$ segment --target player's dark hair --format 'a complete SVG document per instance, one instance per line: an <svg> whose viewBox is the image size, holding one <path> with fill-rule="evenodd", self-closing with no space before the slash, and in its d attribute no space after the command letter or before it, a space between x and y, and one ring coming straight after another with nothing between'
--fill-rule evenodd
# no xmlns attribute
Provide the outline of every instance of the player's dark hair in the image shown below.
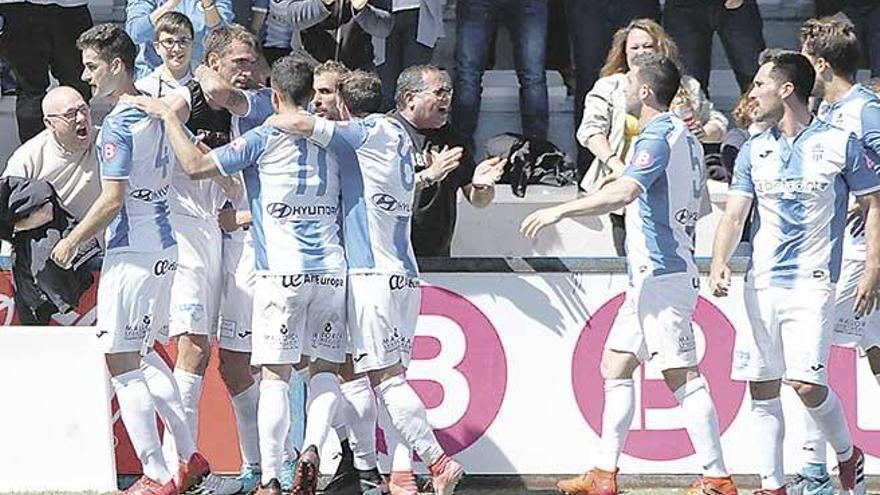
<svg viewBox="0 0 880 495"><path fill-rule="evenodd" d="M317 65L314 70L314 75L317 76L327 73L333 73L339 76L349 73L350 71L344 64L338 61L331 59Z"/></svg>
<svg viewBox="0 0 880 495"><path fill-rule="evenodd" d="M314 75L312 66L306 62L295 57L285 56L276 61L272 67L271 76L271 84L274 89L279 92L283 100L301 107L306 107L312 96Z"/></svg>
<svg viewBox="0 0 880 495"><path fill-rule="evenodd" d="M222 58L228 49L235 43L246 44L255 54L261 52L257 38L248 30L244 27L238 24L229 24L229 25L217 27L209 32L205 37L203 43L205 60L207 61L209 54L214 54Z"/></svg>
<svg viewBox="0 0 880 495"><path fill-rule="evenodd" d="M778 84L791 83L794 87L794 94L801 101L806 104L812 92L813 87L815 83L815 72L813 66L805 56L799 53L791 51L780 51L768 57L766 63L772 64L770 75Z"/></svg>
<svg viewBox="0 0 880 495"><path fill-rule="evenodd" d="M191 41L194 37L194 29L192 23L188 17L180 12L170 11L162 15L158 18L154 27L155 34L153 39L158 42L160 34L164 33L176 36L185 35L189 35Z"/></svg>
<svg viewBox="0 0 880 495"><path fill-rule="evenodd" d="M341 76L337 85L337 92L353 116L361 117L380 112L382 107L382 91L381 80L374 74L360 70L356 70Z"/></svg>
<svg viewBox="0 0 880 495"><path fill-rule="evenodd" d="M638 77L641 82L649 86L654 93L658 103L667 108L673 100L679 89L681 81L681 75L679 69L672 60L657 53L643 53L634 58L633 63L638 69Z"/></svg>
<svg viewBox="0 0 880 495"><path fill-rule="evenodd" d="M835 16L818 19L809 19L802 26L800 30L801 43L803 51L813 57L825 59L837 75L851 79L856 73L861 55L859 43L854 25L845 17L841 18Z"/></svg>
<svg viewBox="0 0 880 495"><path fill-rule="evenodd" d="M103 61L110 63L117 58L121 60L127 72L134 75L134 67L137 51L137 47L129 36L119 25L108 23L96 25L82 33L77 40L76 47L81 51L88 49L94 50Z"/></svg>

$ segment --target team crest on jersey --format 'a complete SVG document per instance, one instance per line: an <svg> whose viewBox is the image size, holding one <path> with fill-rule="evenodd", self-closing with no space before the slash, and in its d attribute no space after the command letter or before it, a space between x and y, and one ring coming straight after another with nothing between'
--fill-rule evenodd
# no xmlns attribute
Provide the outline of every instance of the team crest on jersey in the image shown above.
<svg viewBox="0 0 880 495"><path fill-rule="evenodd" d="M102 151L103 156L106 161L111 161L116 158L117 152L117 147L114 143L111 142L103 144Z"/></svg>
<svg viewBox="0 0 880 495"><path fill-rule="evenodd" d="M230 148L235 151L241 151L245 146L246 142L244 138L240 137L230 142Z"/></svg>
<svg viewBox="0 0 880 495"><path fill-rule="evenodd" d="M646 150L642 150L634 156L633 161L634 166L640 168L644 168L650 165L652 161L652 156L650 152Z"/></svg>
<svg viewBox="0 0 880 495"><path fill-rule="evenodd" d="M823 158L825 149L822 143L816 143L811 150L811 156L814 161L821 161Z"/></svg>

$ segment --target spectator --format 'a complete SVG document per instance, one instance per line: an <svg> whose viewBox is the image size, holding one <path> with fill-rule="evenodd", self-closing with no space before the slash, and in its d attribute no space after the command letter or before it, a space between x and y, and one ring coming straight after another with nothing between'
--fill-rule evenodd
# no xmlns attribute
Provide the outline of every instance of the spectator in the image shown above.
<svg viewBox="0 0 880 495"><path fill-rule="evenodd" d="M660 6L658 0L617 0L613 2L602 1L566 0L565 13L571 45L575 75L574 110L575 128L579 125L583 117L584 101L586 95L598 78L604 60L609 50L613 34L633 20L639 18L649 18L659 22L660 18ZM585 147L578 146L576 181L580 182L594 157Z"/></svg>
<svg viewBox="0 0 880 495"><path fill-rule="evenodd" d="M443 18L443 0L390 0L393 23L393 28L387 38L374 37L374 60L382 83L383 95L383 108L390 109L394 107L394 98L397 78L402 70L412 65L430 64L437 40L444 35Z"/></svg>
<svg viewBox="0 0 880 495"><path fill-rule="evenodd" d="M194 29L190 20L184 15L178 12L171 11L165 13L156 20L155 29L154 49L164 62L157 67L153 71L137 80L135 84L139 91L155 97L162 97L167 95L170 90L185 86L192 80L192 58L194 39Z"/></svg>
<svg viewBox="0 0 880 495"><path fill-rule="evenodd" d="M395 99L397 108L391 115L400 121L413 140L415 147L426 159L416 165L416 196L412 230L412 241L416 256L450 256L450 250L457 214L457 194L460 189L467 200L478 209L488 206L494 198L494 184L501 176L506 161L500 158L489 158L478 165L474 162L473 151L467 147L465 139L452 130L447 121L449 101L453 95L449 77L435 65L410 66L402 72L398 79Z"/></svg>
<svg viewBox="0 0 880 495"><path fill-rule="evenodd" d="M626 114L626 87L628 83L627 74L636 55L646 52L657 52L679 64L677 46L654 20L647 19L637 19L615 33L605 66L600 73L601 77L586 96L583 118L577 131L577 141L588 149L596 158L581 182L581 188L590 194L606 182L619 175L625 166L629 143L639 133L635 118ZM681 87L670 108L681 117L702 142L719 142L727 129L727 119L713 107L702 91L699 82L689 76L683 76ZM622 215L611 214L615 247L619 255L624 255L624 224Z"/></svg>
<svg viewBox="0 0 880 495"><path fill-rule="evenodd" d="M254 0L252 9L253 13L250 25L252 33L260 40L263 53L270 67L278 59L289 54L294 44L299 48L302 44L299 33L295 31L289 12L293 0Z"/></svg>
<svg viewBox="0 0 880 495"><path fill-rule="evenodd" d="M194 28L193 64L198 65L203 60L203 39L209 31L219 26L231 23L234 17L231 0L167 0L162 3L157 0L128 0L126 8L126 17L125 28L132 39L138 46L138 53L135 64L137 80L145 76L163 63L154 46L154 27L161 16L166 12L175 11L182 13L188 17Z"/></svg>
<svg viewBox="0 0 880 495"><path fill-rule="evenodd" d="M44 180L54 188L61 203L77 220L81 219L101 193L101 182L98 173L97 159L94 141L98 130L93 126L88 104L76 89L64 85L51 90L42 100L42 110L46 129L23 144L11 156L3 173L4 177L19 177Z"/></svg>
<svg viewBox="0 0 880 495"><path fill-rule="evenodd" d="M741 91L749 86L758 68L758 58L765 45L762 30L762 19L756 0L666 0L663 16L665 27L681 49L681 55L685 72L694 76L708 93L708 89L711 67L711 55L714 32L718 33Z"/></svg>
<svg viewBox="0 0 880 495"><path fill-rule="evenodd" d="M87 101L91 96L89 86L79 79L83 69L79 52L76 48L76 41L79 35L92 26L92 19L87 6L87 0L50 0L33 3L20 0L1 0L0 8L0 54L11 66L17 81L16 114L20 141L24 142L35 136L44 129L44 121L41 114L41 102L50 83L49 73L63 85L76 88Z"/></svg>
<svg viewBox="0 0 880 495"><path fill-rule="evenodd" d="M294 0L289 9L294 29L302 32L302 43L307 52L320 62L331 60L339 61L352 70L359 69L370 71L374 69L373 59L374 55L371 37L387 38L391 32L393 23L389 9L370 4L370 0Z"/></svg>
<svg viewBox="0 0 880 495"><path fill-rule="evenodd" d="M457 25L455 60L456 65L454 88L456 97L452 102L452 120L457 129L472 147L480 111L483 75L492 42L496 37L499 23L503 23L510 33L513 42L514 58L520 86L520 109L522 133L529 138L547 139L548 125L548 98L545 71L548 8L546 0L469 0L458 2L456 7Z"/></svg>
<svg viewBox="0 0 880 495"><path fill-rule="evenodd" d="M867 60L868 66L871 72L871 77L880 77L880 2L872 0L839 0L833 6L837 8L825 15L843 13L856 28L856 36L860 41L863 53Z"/></svg>

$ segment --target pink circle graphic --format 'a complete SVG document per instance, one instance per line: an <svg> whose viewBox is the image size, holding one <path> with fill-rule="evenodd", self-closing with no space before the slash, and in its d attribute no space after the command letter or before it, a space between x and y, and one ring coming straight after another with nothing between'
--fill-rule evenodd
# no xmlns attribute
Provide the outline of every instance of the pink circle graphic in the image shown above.
<svg viewBox="0 0 880 495"><path fill-rule="evenodd" d="M838 395L843 406L847 424L852 435L854 443L860 447L866 455L880 457L880 430L866 430L859 427L857 419L857 371L858 357L855 349L839 347L832 347L829 359L829 369L828 373L830 386Z"/></svg>
<svg viewBox="0 0 880 495"><path fill-rule="evenodd" d="M710 385L711 395L717 411L722 433L728 428L735 418L744 397L745 383L730 380L735 333L733 325L719 309L704 298L699 297L693 319L703 330L706 340L706 350L700 365L700 370ZM577 342L574 353L572 371L572 385L580 411L590 427L597 435L601 432L604 403L604 381L600 373L600 363L604 344L626 295L622 293L609 300L596 311L588 321ZM661 461L683 458L695 453L684 428L670 430L630 430L623 452L636 458ZM641 408L634 413L641 417L640 424L644 424L645 412L650 409L675 407L676 403L674 396L662 380L646 379L642 372L641 387Z"/></svg>
<svg viewBox="0 0 880 495"><path fill-rule="evenodd" d="M421 291L421 303L420 314L445 317L457 323L462 330L465 340L465 352L463 358L454 368L463 375L468 385L468 404L462 417L449 427L434 432L447 455L454 455L469 447L483 435L497 416L505 395L507 380L507 364L503 346L495 328L483 312L465 298L449 290L435 286L423 285ZM409 380L427 408L436 407L443 403L445 392L441 383L429 380ZM425 336L416 336L413 343L412 360L430 359L442 353L441 343L436 338ZM384 440L380 434L377 445L382 452L386 451Z"/></svg>

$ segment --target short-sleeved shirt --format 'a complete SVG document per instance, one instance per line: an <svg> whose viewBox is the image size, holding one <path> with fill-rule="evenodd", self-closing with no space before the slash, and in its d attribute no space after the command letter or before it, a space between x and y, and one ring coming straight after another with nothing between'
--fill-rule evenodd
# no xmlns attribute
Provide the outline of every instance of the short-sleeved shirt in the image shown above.
<svg viewBox="0 0 880 495"><path fill-rule="evenodd" d="M243 91L248 105L247 109L243 115L231 114L230 132L233 139L237 138L248 131L263 124L267 118L273 114L274 110L271 103L271 88L262 88L260 89ZM224 241L246 242L251 238L243 228L232 232L224 233ZM246 190L236 202L229 201L223 207L233 207L237 210L249 208Z"/></svg>
<svg viewBox="0 0 880 495"><path fill-rule="evenodd" d="M825 288L836 282L839 276L849 194L862 195L880 190L880 179L873 171L856 136L819 119L815 120L790 141L776 126L753 137L744 145L737 159L729 193L745 196L757 202L751 236L753 252L746 282L753 288L779 287L786 288Z"/></svg>
<svg viewBox="0 0 880 495"><path fill-rule="evenodd" d="M405 274L411 277L418 277L418 269L410 238L411 221L415 184L415 164L417 160L410 137L397 120L384 115L374 114L362 119L335 123L319 118L311 139L328 149L340 165L344 216L344 242L349 273Z"/></svg>
<svg viewBox="0 0 880 495"><path fill-rule="evenodd" d="M257 271L278 275L339 272L345 270L345 259L340 241L338 217L340 211L339 168L336 161L324 149L305 139L285 134L269 126L261 125L247 132L227 145L212 151L210 155L223 175L229 176L241 172L244 179L253 223L252 227Z"/></svg>
<svg viewBox="0 0 880 495"><path fill-rule="evenodd" d="M656 116L646 125L633 144L629 162L623 172L623 179L635 181L643 192L626 207L626 249L631 282L648 277L679 273L698 273L693 256L695 227L699 215L701 194L705 180L702 146L681 120L667 112Z"/></svg>
<svg viewBox="0 0 880 495"><path fill-rule="evenodd" d="M458 192L461 187L471 183L476 166L473 153L463 136L456 133L448 124L438 129L417 129L396 111L390 115L401 122L413 141L416 151L423 154L431 150L438 151L445 146L453 147L460 146L464 148L464 153L459 167L454 170L443 180L436 184L422 188L416 192L415 205L412 222L412 241L414 250L417 256L429 256L446 257L450 256L451 246L457 218L457 204ZM421 159L416 165L416 172L423 170L426 164Z"/></svg>
<svg viewBox="0 0 880 495"><path fill-rule="evenodd" d="M140 252L161 251L176 244L170 221L169 195L172 174L176 159L166 139L164 124L141 111L125 104L117 104L104 121L96 142L98 151L100 171L103 179L127 181L128 185L123 206L108 226L105 233L107 252Z"/></svg>
<svg viewBox="0 0 880 495"><path fill-rule="evenodd" d="M819 118L854 134L864 144L866 156L874 166L875 173L880 171L880 116L880 98L874 93L860 84L855 84L843 98L832 104L822 103L817 114ZM863 223L858 217L854 216L850 219L844 238L843 259L864 260L866 255L866 242Z"/></svg>
<svg viewBox="0 0 880 495"><path fill-rule="evenodd" d="M13 176L43 180L52 185L62 204L77 220L81 220L100 195L101 191L101 183L98 171L98 159L95 146L92 142L84 152L77 154L70 153L63 149L53 136L49 129L45 129L19 147L8 160L2 176ZM96 127L92 132L95 137L99 131Z"/></svg>

